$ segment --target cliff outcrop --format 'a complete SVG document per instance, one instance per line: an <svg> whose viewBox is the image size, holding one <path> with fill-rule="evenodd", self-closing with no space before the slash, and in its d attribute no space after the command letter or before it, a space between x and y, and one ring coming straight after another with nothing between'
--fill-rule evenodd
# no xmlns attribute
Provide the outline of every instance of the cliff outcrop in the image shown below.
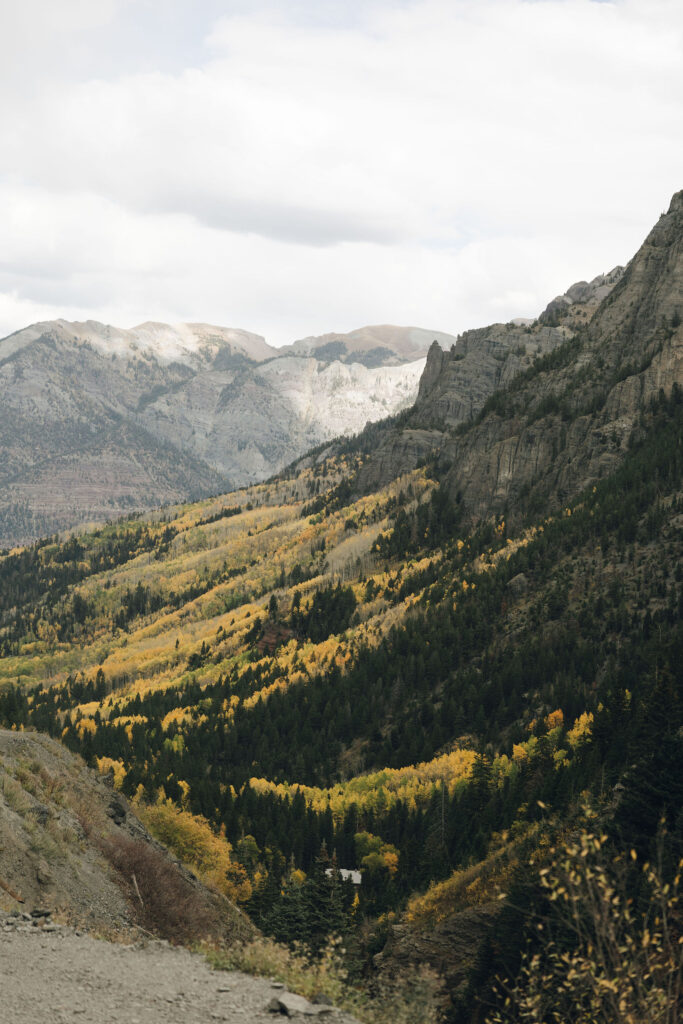
<svg viewBox="0 0 683 1024"><path fill-rule="evenodd" d="M357 484L362 492L370 491L386 484L393 478L416 467L422 460L447 445L454 431L474 422L494 394L507 388L525 372L529 372L539 359L546 357L578 336L590 322L603 300L622 279L623 267L618 267L590 282L579 282L571 286L564 295L552 301L536 321L513 321L464 332L450 349L445 349L435 341L429 349L414 408L403 430L388 429L373 456L360 471Z"/></svg>
<svg viewBox="0 0 683 1024"><path fill-rule="evenodd" d="M557 507L613 470L626 451L641 413L655 394L683 383L683 192L678 193L626 268L618 268L589 282L579 282L551 302L534 324L499 324L464 334L448 352L431 345L414 410L401 429L389 429L357 476L358 490L370 491L431 457L450 494L471 518L504 513L513 505L519 515L529 508Z"/></svg>
<svg viewBox="0 0 683 1024"><path fill-rule="evenodd" d="M609 294L602 300L588 324L498 395L480 421L460 436L447 438L442 447L442 465L450 465L444 480L450 494L462 502L466 512L475 518L505 511L510 505L522 510L548 502L556 508L613 470L625 453L642 411L661 389L668 395L674 386L683 384L683 193L679 191Z"/></svg>

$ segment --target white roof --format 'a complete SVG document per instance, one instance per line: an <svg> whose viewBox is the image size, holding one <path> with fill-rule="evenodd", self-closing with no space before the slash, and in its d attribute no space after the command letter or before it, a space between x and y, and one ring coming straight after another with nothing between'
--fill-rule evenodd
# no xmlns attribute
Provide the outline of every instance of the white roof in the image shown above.
<svg viewBox="0 0 683 1024"><path fill-rule="evenodd" d="M344 881L351 880L353 884L360 885L362 881L362 873L357 870L340 868L338 871ZM327 876L331 877L333 873L333 868L328 868L325 872Z"/></svg>

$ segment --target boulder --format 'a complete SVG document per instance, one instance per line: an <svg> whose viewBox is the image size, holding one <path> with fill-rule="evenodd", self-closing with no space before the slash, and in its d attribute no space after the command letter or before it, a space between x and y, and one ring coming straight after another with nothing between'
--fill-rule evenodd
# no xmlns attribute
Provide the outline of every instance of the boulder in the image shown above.
<svg viewBox="0 0 683 1024"><path fill-rule="evenodd" d="M334 1007L328 1003L312 1003L304 997L284 990L271 999L266 1008L270 1012L290 1016L297 1014L305 1016L316 1016L333 1012Z"/></svg>

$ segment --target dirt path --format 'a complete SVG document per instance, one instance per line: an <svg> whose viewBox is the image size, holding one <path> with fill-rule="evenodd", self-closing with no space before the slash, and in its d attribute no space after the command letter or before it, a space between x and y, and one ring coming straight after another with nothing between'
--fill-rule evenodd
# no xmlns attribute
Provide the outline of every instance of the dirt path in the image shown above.
<svg viewBox="0 0 683 1024"><path fill-rule="evenodd" d="M232 972L213 972L201 956L153 942L142 948L118 945L66 930L45 933L36 929L33 933L0 930L0 1020L9 1024L59 1024L76 1021L85 1024L210 1024L214 1021L225 1021L231 1024L272 1024L282 1018L266 1009L270 1000L283 992L267 980ZM319 1019L337 1024L353 1024L352 1018L333 1010ZM295 1015L301 1021L315 1018Z"/></svg>

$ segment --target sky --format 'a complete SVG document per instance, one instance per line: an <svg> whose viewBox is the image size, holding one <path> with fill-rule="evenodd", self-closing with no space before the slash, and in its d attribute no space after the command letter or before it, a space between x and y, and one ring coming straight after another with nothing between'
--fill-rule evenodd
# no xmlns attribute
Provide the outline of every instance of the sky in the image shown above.
<svg viewBox="0 0 683 1024"><path fill-rule="evenodd" d="M95 319L126 328L147 320L205 322L255 331L277 346L311 335L382 323L408 324L457 334L469 328L537 313L576 280L591 278L629 260L683 181L683 3L676 0L59 0L24 0L0 5L0 337L44 318Z"/></svg>

